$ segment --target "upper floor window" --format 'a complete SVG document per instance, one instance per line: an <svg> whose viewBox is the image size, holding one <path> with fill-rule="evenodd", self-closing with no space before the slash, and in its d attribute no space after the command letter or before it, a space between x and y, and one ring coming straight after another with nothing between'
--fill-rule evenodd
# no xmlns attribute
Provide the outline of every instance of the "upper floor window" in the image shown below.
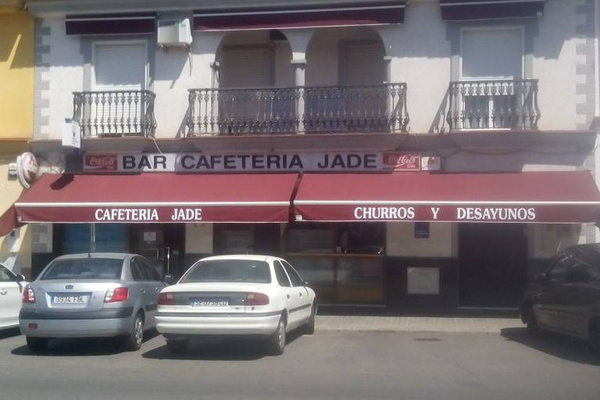
<svg viewBox="0 0 600 400"><path fill-rule="evenodd" d="M154 94L146 90L147 86L147 71L148 59L146 42L138 40L121 42L113 41L94 42L92 49L91 78L89 83L91 90L74 94L74 112L73 119L79 123L83 136L107 136L146 135L154 133L155 123L153 111L154 99Z"/></svg>
<svg viewBox="0 0 600 400"><path fill-rule="evenodd" d="M136 90L138 91L146 89L146 75L147 53L145 42L129 42L117 43L99 42L94 44L92 90L97 91L124 90Z"/></svg>
<svg viewBox="0 0 600 400"><path fill-rule="evenodd" d="M523 75L523 30L519 28L488 28L486 29L463 29L461 33L461 57L460 76L461 84L460 89L462 100L462 129L509 129L515 127L517 116L517 110L522 107L524 87L520 81Z"/></svg>

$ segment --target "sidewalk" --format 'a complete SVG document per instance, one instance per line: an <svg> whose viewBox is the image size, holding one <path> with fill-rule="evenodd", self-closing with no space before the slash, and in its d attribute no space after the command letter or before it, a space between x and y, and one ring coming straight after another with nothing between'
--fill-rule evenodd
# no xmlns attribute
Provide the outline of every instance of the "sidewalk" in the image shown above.
<svg viewBox="0 0 600 400"><path fill-rule="evenodd" d="M392 316L343 316L317 315L316 326L317 331L356 331L435 332L476 333L500 333L503 328L524 328L525 326L519 318L483 318L461 317L416 317L408 316L404 317Z"/></svg>

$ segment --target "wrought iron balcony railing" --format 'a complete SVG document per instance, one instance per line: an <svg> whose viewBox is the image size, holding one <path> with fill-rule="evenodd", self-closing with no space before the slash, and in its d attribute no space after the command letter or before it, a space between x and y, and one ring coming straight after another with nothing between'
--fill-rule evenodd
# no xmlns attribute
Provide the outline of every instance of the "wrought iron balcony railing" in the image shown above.
<svg viewBox="0 0 600 400"><path fill-rule="evenodd" d="M448 108L446 120L451 130L509 129L522 130L530 130L537 129L537 123L540 117L540 113L537 102L538 80L528 79L524 80L465 81L450 82Z"/></svg>
<svg viewBox="0 0 600 400"><path fill-rule="evenodd" d="M232 89L189 89L189 105L187 117L188 135L227 135L308 132L385 132L406 131L409 120L406 104L406 83L402 83L362 86L316 87L264 88Z"/></svg>
<svg viewBox="0 0 600 400"><path fill-rule="evenodd" d="M109 91L75 92L73 100L74 106L73 120L79 123L82 136L87 137L98 136L102 137L113 136L154 136L156 128L156 122L154 114L155 93L145 90L140 91L130 90L123 91Z"/></svg>

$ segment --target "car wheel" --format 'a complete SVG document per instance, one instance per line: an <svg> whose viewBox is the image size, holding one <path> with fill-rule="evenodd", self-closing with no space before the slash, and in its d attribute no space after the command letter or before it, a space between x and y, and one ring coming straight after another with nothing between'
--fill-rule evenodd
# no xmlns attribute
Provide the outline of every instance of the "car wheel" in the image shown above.
<svg viewBox="0 0 600 400"><path fill-rule="evenodd" d="M133 324L132 329L129 335L125 339L125 349L131 351L136 351L140 349L142 345L143 341L144 329L144 319L141 313L138 313L135 318Z"/></svg>
<svg viewBox="0 0 600 400"><path fill-rule="evenodd" d="M175 354L181 354L185 352L187 350L189 342L187 339L167 339L166 342L167 349L168 349L170 353Z"/></svg>
<svg viewBox="0 0 600 400"><path fill-rule="evenodd" d="M315 331L315 327L316 311L317 311L316 304L313 304L311 311L311 314L307 323L305 324L303 333L309 335L313 335Z"/></svg>
<svg viewBox="0 0 600 400"><path fill-rule="evenodd" d="M26 338L26 342L29 349L34 352L41 352L45 350L47 346L48 340L47 338L29 337L28 335Z"/></svg>
<svg viewBox="0 0 600 400"><path fill-rule="evenodd" d="M536 335L539 334L540 330L532 307L529 303L524 308L525 317L527 329L529 333Z"/></svg>
<svg viewBox="0 0 600 400"><path fill-rule="evenodd" d="M272 355L281 355L284 351L286 343L286 323L283 315L280 319L276 330L269 340L269 350Z"/></svg>

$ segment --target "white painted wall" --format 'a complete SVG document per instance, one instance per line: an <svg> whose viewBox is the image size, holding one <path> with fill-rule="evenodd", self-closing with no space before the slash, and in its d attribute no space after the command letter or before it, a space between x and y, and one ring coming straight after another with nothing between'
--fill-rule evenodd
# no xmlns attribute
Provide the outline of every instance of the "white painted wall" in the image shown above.
<svg viewBox="0 0 600 400"><path fill-rule="evenodd" d="M407 97L408 111L410 116L409 133L427 133L435 119L439 108L443 101L451 78L451 50L450 43L447 39L446 24L442 21L438 2L416 3L411 3L406 11L405 24L398 26L389 26L377 28L386 46L387 55L392 57L391 66L391 82L407 82Z"/></svg>
<svg viewBox="0 0 600 400"><path fill-rule="evenodd" d="M529 255L530 258L550 258L558 252L570 246L578 244L581 231L581 225L570 225L566 224L562 225L546 224L533 224L528 227Z"/></svg>
<svg viewBox="0 0 600 400"><path fill-rule="evenodd" d="M546 0L544 15L539 21L539 34L534 43L533 77L539 80L538 101L542 116L538 124L539 129L546 130L575 129L577 123L576 112L577 97L576 92L576 64L577 60L576 47L583 40L576 38L576 24L581 21L581 16L576 15L576 3L582 4L582 1Z"/></svg>
<svg viewBox="0 0 600 400"><path fill-rule="evenodd" d="M43 45L50 47L50 55L43 55L43 60L50 64L49 72L42 72L42 79L49 81L49 91L42 91L42 99L49 99L49 105L46 111L49 121L49 127L43 130L42 134L51 139L61 139L63 123L65 118L71 118L73 114L73 92L82 91L84 87L84 60L80 50L80 40L78 36L66 36L64 18L53 18L44 20L44 25L49 25L52 35L44 37Z"/></svg>
<svg viewBox="0 0 600 400"><path fill-rule="evenodd" d="M155 137L160 138L174 138L177 134L181 136L185 130L185 114L188 107L188 89L212 87L212 73L211 65L215 60L216 51L223 37L223 33L213 32L194 33L194 40L189 54L184 48L171 48L156 51L155 59L154 92L156 93L155 112L157 123L157 131Z"/></svg>
<svg viewBox="0 0 600 400"><path fill-rule="evenodd" d="M458 253L457 246L457 233L456 224L448 223L430 223L430 238L414 238L414 223L407 222L401 223L396 223L392 222L386 224L386 255L400 257L457 257Z"/></svg>

